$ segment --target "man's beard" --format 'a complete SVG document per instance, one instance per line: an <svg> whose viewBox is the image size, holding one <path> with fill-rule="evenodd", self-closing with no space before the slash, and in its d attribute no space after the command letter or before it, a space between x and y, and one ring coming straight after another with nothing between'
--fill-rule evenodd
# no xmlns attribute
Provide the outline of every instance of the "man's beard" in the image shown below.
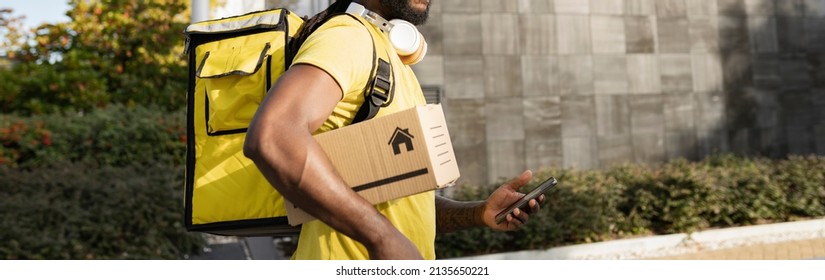
<svg viewBox="0 0 825 280"><path fill-rule="evenodd" d="M421 12L414 10L410 5L410 0L379 0L379 2L382 6L386 8L387 15L388 19L402 19L407 21L415 25L421 25L425 23L428 17L428 16L430 6L429 2L425 11Z"/></svg>

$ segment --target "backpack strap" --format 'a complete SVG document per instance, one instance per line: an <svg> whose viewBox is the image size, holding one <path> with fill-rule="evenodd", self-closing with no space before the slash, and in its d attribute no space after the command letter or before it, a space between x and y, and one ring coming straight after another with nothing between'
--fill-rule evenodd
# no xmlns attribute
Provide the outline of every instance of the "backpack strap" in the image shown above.
<svg viewBox="0 0 825 280"><path fill-rule="evenodd" d="M353 120L353 124L373 118L381 107L385 107L391 99L390 97L394 94L394 85L391 80L392 76L392 68L390 63L378 57L376 72L372 79L371 83L365 88L365 99L359 110Z"/></svg>
<svg viewBox="0 0 825 280"><path fill-rule="evenodd" d="M395 87L392 66L389 58L389 54L385 47L384 52L378 52L378 46L371 31L367 30L373 44L373 62L369 80L363 92L364 96L364 101L350 124L357 123L371 119L376 116L380 108L388 106L392 101ZM344 13L346 15L351 17L363 25L368 28L362 21L352 14Z"/></svg>

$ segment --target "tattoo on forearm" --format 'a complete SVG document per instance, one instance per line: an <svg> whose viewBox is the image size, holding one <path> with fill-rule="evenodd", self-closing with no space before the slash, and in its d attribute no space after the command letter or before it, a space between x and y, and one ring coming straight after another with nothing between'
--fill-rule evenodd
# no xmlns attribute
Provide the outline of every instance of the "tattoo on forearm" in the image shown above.
<svg viewBox="0 0 825 280"><path fill-rule="evenodd" d="M461 202L448 199L443 197L437 196L436 201L436 228L438 233L445 233L482 226L484 225L481 219L483 201Z"/></svg>

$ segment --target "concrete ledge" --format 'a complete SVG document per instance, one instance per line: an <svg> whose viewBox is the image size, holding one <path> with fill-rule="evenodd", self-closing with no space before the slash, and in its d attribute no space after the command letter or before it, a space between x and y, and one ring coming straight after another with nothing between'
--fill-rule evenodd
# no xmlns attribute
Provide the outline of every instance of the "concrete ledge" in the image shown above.
<svg viewBox="0 0 825 280"><path fill-rule="evenodd" d="M588 244L583 244L553 248L546 250L536 250L515 252L469 257L460 259L497 260L541 260L598 259L636 259L662 257L711 250L716 250L758 244L764 244L821 238L825 238L825 218L813 220L711 230L687 234L675 234L619 240Z"/></svg>

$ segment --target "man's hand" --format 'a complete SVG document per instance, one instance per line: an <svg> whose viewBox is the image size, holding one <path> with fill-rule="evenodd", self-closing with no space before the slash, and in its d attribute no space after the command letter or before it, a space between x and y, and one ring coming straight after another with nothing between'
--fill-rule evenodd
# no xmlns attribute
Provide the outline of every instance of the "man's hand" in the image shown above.
<svg viewBox="0 0 825 280"><path fill-rule="evenodd" d="M507 231L516 230L522 227L527 221L530 213L537 213L540 208L540 203L544 201L544 194L540 195L537 199L533 199L528 202L529 208L529 212L516 208L511 215L507 216L505 221L499 224L495 223L495 216L526 195L517 191L532 179L532 171L526 170L517 178L501 186L493 192L485 202L483 207L482 220L485 225L493 229Z"/></svg>
<svg viewBox="0 0 825 280"><path fill-rule="evenodd" d="M457 201L436 195L437 233L446 233L460 230L485 226L496 230L509 231L516 230L522 227L527 221L529 214L538 212L540 203L545 199L543 194L536 199L532 199L528 202L529 210L517 209L507 216L504 222L496 224L495 219L497 215L526 195L517 191L532 179L532 174L531 170L527 170L517 178L501 186L492 193L486 201Z"/></svg>

